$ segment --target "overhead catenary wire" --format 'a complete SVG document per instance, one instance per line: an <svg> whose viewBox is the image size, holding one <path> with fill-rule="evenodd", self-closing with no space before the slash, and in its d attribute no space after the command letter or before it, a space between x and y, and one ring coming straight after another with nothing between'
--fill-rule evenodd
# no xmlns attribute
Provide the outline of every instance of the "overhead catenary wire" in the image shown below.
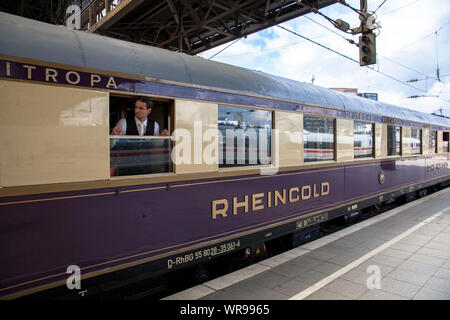
<svg viewBox="0 0 450 320"><path fill-rule="evenodd" d="M242 39L243 38L238 38L238 39L232 42L232 43L225 47L221 50L216 53L207 59L209 60L213 58L222 52L236 43Z"/></svg>
<svg viewBox="0 0 450 320"><path fill-rule="evenodd" d="M382 14L380 14L380 17L383 16L387 15L402 9L412 5L420 1L423 1L421 0L418 0L414 1L401 7L399 7L390 11L386 12Z"/></svg>
<svg viewBox="0 0 450 320"><path fill-rule="evenodd" d="M404 68L414 72L420 74L425 77L431 79L438 81L440 80L435 77L429 76L426 74L420 71L414 69L403 64L393 60L387 57L379 55L379 57L380 57L400 66Z"/></svg>
<svg viewBox="0 0 450 320"><path fill-rule="evenodd" d="M337 25L337 21L329 17L321 12L316 8L308 5L302 2L298 4L300 4L304 7L308 8L312 12L320 15L330 22L332 24L335 26ZM345 1L341 0L338 2L346 6L347 6L358 13L360 15L361 15L360 11L348 5ZM342 32L349 34L353 34L351 32L342 30Z"/></svg>
<svg viewBox="0 0 450 320"><path fill-rule="evenodd" d="M308 38L296 32L279 25L276 26L284 30L302 38L319 46L327 50L337 54L342 57L346 59L356 63L359 64L359 61L356 60L328 47ZM406 86L424 93L428 92L424 90L411 85L390 75L378 70L374 69L373 67L365 66L366 67L371 70L387 77ZM442 100L448 102L447 100L441 99Z"/></svg>
<svg viewBox="0 0 450 320"><path fill-rule="evenodd" d="M378 56L380 57L388 60L395 64L396 64L411 71L418 73L428 78L436 80L442 82L438 77L432 77L410 67L406 66L391 59L383 56ZM352 44L356 45L354 41L345 37L339 33L314 20L306 16L305 17L305 18L324 28L342 38ZM450 21L448 21L448 22L441 26L437 31L438 32L450 23ZM374 11L376 12L387 0L386 0ZM437 49L437 43L436 45L436 51ZM436 60L437 66L438 64L438 60L437 62ZM437 56L436 59L437 60Z"/></svg>
<svg viewBox="0 0 450 320"><path fill-rule="evenodd" d="M347 41L352 44L356 45L354 41L345 37L339 33L314 20L306 16L305 17L305 18L315 23L333 33ZM396 64L411 71L418 73L428 78L433 79L440 81L438 78L431 77L419 71L404 65L384 56L378 56L380 57L388 60L395 64ZM447 23L439 29L439 30L446 26L449 23Z"/></svg>
<svg viewBox="0 0 450 320"><path fill-rule="evenodd" d="M410 67L404 65L393 60L383 56L378 56L380 57L388 60L395 64L396 64L411 71L418 73L426 77L427 78L433 79L437 81L442 82L441 78L438 72L436 77L432 77ZM337 32L312 19L306 16L305 17L305 18L315 23L333 33L344 39L352 44L355 44L354 40L348 39ZM438 32L450 23L450 21L449 21L443 25L439 28L438 28L436 32ZM374 11L376 12L387 0L386 0ZM436 54L436 61L438 67L437 53ZM436 45L436 51L437 49L437 43ZM436 70L439 70L439 66L438 69Z"/></svg>
<svg viewBox="0 0 450 320"><path fill-rule="evenodd" d="M373 13L374 14L384 5L387 0L384 0L377 8Z"/></svg>
<svg viewBox="0 0 450 320"><path fill-rule="evenodd" d="M331 29L316 21L306 16L304 16L305 18L322 27L335 34L352 44L356 45L356 43L351 39L345 37L339 33Z"/></svg>
<svg viewBox="0 0 450 320"><path fill-rule="evenodd" d="M341 56L351 61L359 64L358 61L326 46L319 43L300 34L296 32L279 25L274 25L301 38L308 41L313 43L323 48ZM404 81L403 81L381 71L369 66L364 66L397 82L416 90L421 91L419 92L427 93L427 91L413 86ZM334 33L352 44L355 44L353 40L349 39L330 29L316 21L310 18L304 17L317 24ZM322 14L315 8L305 5L302 2L302 5L309 8L312 12L317 13L321 15L334 24L336 24L334 20ZM428 78L434 79L428 76L421 72L413 69L409 67L403 65L388 58L383 57L401 66L410 70L421 74ZM234 42L217 53L209 58L210 59L216 56L222 52L230 46L239 41L239 39ZM360 14L360 11L350 6L344 1L339 1L339 3L343 4L349 7ZM386 0L381 3L373 13L375 13L379 9L385 4L387 0ZM411 5L421 0L417 0L403 7ZM448 22L439 29L440 30L448 24ZM390 12L392 12L402 8L398 8ZM448 100L440 99L441 100L448 102ZM441 79L436 79L439 81Z"/></svg>
<svg viewBox="0 0 450 320"><path fill-rule="evenodd" d="M352 58L340 53L341 52L336 51L321 44L298 33L294 31L288 29L280 25L278 25L276 26L297 36L302 38L319 46L325 49L333 52L341 56L354 62L360 63L357 61Z"/></svg>
<svg viewBox="0 0 450 320"><path fill-rule="evenodd" d="M360 15L361 15L361 11L358 9L351 6L344 0L339 0L338 2L343 5L349 8Z"/></svg>
<svg viewBox="0 0 450 320"><path fill-rule="evenodd" d="M359 61L356 60L339 52L319 43L300 34L296 32L286 28L280 25L275 25L278 27L303 39L308 41L323 48L336 54L342 57L355 63L359 64ZM420 91L424 93L428 93L422 89L418 88L407 83L392 76L368 66L366 66L367 68L385 76L393 80L411 88ZM209 58L210 59L211 59L238 41L240 39L238 39L220 51Z"/></svg>

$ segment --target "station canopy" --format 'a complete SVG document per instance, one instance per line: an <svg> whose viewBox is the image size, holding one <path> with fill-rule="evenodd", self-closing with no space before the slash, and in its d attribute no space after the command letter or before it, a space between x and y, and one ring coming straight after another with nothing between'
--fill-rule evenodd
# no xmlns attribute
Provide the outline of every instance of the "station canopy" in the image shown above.
<svg viewBox="0 0 450 320"><path fill-rule="evenodd" d="M0 10L33 19L56 24L63 24L68 16L65 10L71 5L78 5L81 9L81 29L119 39L163 48L193 55L226 43L311 12L310 7L320 9L336 3L338 0L303 0L298 2L294 0L131 0L65 0L61 1L41 0L21 0L17 1L5 0L0 3Z"/></svg>

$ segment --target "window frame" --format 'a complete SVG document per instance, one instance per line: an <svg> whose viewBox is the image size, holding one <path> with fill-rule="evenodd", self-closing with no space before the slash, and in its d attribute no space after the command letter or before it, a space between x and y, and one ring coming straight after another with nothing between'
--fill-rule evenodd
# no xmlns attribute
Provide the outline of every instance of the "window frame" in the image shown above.
<svg viewBox="0 0 450 320"><path fill-rule="evenodd" d="M113 94L109 94L108 115L111 115L111 98L136 99L140 97L145 97L152 101L157 100L166 102L168 105L168 116L167 123L170 136L155 136L123 135L112 135L113 124L109 123L109 142L110 146L109 151L109 161L110 175L109 179L127 179L171 175L175 174L175 165L172 160L171 156L169 156L169 172L148 173L125 175L112 175L113 169L111 166L111 141L114 140L170 140L169 152L171 153L174 147L173 137L174 125L174 111L175 99L159 97L143 94L134 94L117 93ZM160 131L163 129L160 124Z"/></svg>
<svg viewBox="0 0 450 320"><path fill-rule="evenodd" d="M386 139L387 153L386 152L387 157L402 157L403 155L403 144L402 146L403 140L403 126L397 125L387 125L387 135ZM397 155L397 151L396 152L396 154L392 155L389 154L389 127L395 127L393 128L399 127L400 129L400 138L399 145L400 149L398 154ZM397 140L395 140L395 151L396 149L397 150Z"/></svg>
<svg viewBox="0 0 450 320"><path fill-rule="evenodd" d="M220 163L220 154L224 155L220 147L220 141L217 146L219 154L218 159L218 168L219 172L233 171L244 170L248 170L260 168L265 168L274 166L275 159L273 154L274 150L275 143L273 134L275 126L275 110L245 106L240 105L224 104L218 103L217 106L218 110L218 114L217 123L219 122L219 111L221 107L225 108L229 108L250 110L259 111L270 112L271 121L270 130L270 145L267 147L270 147L270 163L266 164L258 164L260 163L252 164L240 164L226 165L226 159L222 157L223 163ZM234 161L237 162L236 152L235 154ZM259 142L256 148L259 149ZM226 139L226 135L221 137ZM219 126L216 130L220 131ZM257 152L259 155L259 150Z"/></svg>
<svg viewBox="0 0 450 320"><path fill-rule="evenodd" d="M376 140L376 131L375 122L359 121L354 120L353 123L353 128L355 128L355 123L366 123L371 124L372 128L372 151L371 156L355 157L355 152L354 154L354 159L357 160L369 159L373 159L375 158L376 150L376 144L375 146ZM353 145L354 145L353 150L355 151L355 131L353 131L353 141L354 141Z"/></svg>
<svg viewBox="0 0 450 320"><path fill-rule="evenodd" d="M439 135L438 134L439 130L429 129L429 137L428 148L428 152L434 154L438 154L438 139ZM433 134L432 136L433 131L434 133L434 148L432 148L431 143Z"/></svg>
<svg viewBox="0 0 450 320"><path fill-rule="evenodd" d="M446 131L444 130L442 135L443 137L443 144L446 141L447 141L447 149L445 150L443 145L443 152L446 153L450 153L450 131ZM446 134L447 136L447 140L444 140L445 136Z"/></svg>
<svg viewBox="0 0 450 320"><path fill-rule="evenodd" d="M328 116L323 116L312 114L303 114L303 133L302 131L303 139L303 161L304 165L312 165L316 163L321 163L319 164L330 162L336 162L337 160L337 118ZM333 159L317 160L311 160L307 161L305 155L305 150L307 149L305 146L305 120L306 117L332 120L333 122Z"/></svg>
<svg viewBox="0 0 450 320"><path fill-rule="evenodd" d="M414 156L423 155L423 128L411 127L410 143L409 144L410 151L410 155ZM411 142L412 144L411 138L412 140L412 130L418 130L420 138L420 149L418 153L413 153L412 151Z"/></svg>

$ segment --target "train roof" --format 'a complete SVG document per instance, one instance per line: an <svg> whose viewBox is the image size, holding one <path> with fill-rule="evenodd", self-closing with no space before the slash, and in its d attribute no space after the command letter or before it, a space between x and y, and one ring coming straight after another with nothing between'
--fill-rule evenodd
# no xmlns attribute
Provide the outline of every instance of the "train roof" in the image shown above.
<svg viewBox="0 0 450 320"><path fill-rule="evenodd" d="M405 108L354 96L350 96L325 88L230 65L154 47L137 44L90 33L44 23L0 12L0 54L74 66L160 79L241 92L275 98L288 99L293 101L325 106L347 111L361 112L442 126L450 127L450 120Z"/></svg>

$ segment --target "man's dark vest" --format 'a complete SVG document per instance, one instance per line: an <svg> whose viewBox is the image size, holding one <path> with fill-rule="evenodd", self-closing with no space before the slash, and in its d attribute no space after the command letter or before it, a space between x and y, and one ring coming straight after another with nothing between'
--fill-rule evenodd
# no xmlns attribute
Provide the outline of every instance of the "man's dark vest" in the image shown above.
<svg viewBox="0 0 450 320"><path fill-rule="evenodd" d="M135 119L134 117L130 119L126 117L127 125L126 135L139 135ZM144 135L149 135L151 136L155 134L154 133L155 122L151 120L148 117L147 121L146 132L145 131Z"/></svg>

